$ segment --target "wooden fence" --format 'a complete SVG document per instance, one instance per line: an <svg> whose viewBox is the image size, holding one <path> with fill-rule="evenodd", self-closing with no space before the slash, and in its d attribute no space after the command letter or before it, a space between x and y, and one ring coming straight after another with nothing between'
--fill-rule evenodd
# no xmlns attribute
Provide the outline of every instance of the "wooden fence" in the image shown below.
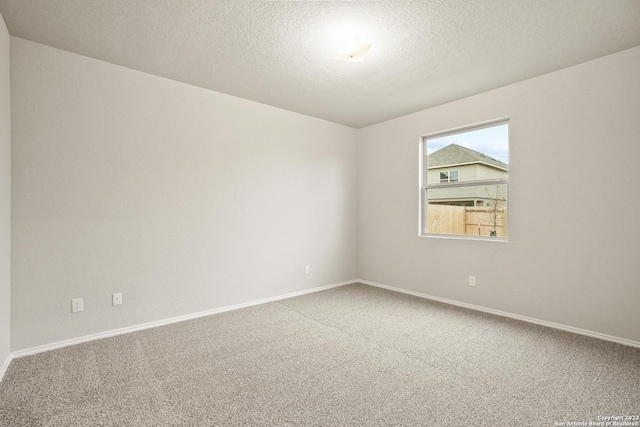
<svg viewBox="0 0 640 427"><path fill-rule="evenodd" d="M427 214L427 233L463 235L482 236L489 237L495 228L497 237L507 237L506 208L498 208L497 210L491 207L472 207L429 204Z"/></svg>

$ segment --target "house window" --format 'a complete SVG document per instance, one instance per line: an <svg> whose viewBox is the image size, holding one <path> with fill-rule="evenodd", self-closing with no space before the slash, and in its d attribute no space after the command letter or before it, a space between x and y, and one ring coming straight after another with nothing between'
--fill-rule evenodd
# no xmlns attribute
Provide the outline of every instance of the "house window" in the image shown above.
<svg viewBox="0 0 640 427"><path fill-rule="evenodd" d="M440 182L456 182L458 181L458 177L459 175L457 170L453 171L441 171L440 174Z"/></svg>
<svg viewBox="0 0 640 427"><path fill-rule="evenodd" d="M509 179L509 122L507 118L423 136L420 142L421 173L420 182L420 236L445 236L474 239L486 239L506 241L508 237L508 223L507 194Z"/></svg>

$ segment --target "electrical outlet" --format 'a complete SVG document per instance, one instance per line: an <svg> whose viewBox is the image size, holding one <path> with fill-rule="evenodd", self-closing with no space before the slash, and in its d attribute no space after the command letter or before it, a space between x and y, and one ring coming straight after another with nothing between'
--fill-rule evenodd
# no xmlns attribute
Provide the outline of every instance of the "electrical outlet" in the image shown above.
<svg viewBox="0 0 640 427"><path fill-rule="evenodd" d="M310 274L310 265L309 267L308 265L304 267L304 274L306 275Z"/></svg>
<svg viewBox="0 0 640 427"><path fill-rule="evenodd" d="M114 293L112 296L112 304L113 306L122 304L122 293Z"/></svg>
<svg viewBox="0 0 640 427"><path fill-rule="evenodd" d="M469 286L476 286L476 277L474 276L469 276Z"/></svg>
<svg viewBox="0 0 640 427"><path fill-rule="evenodd" d="M82 311L84 310L83 305L83 298L79 298L75 299L72 299L72 311L73 313Z"/></svg>

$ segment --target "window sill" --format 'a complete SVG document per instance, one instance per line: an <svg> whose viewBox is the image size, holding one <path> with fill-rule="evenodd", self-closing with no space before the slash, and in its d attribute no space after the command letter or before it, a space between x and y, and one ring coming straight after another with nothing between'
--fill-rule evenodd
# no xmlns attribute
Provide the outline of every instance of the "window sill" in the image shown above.
<svg viewBox="0 0 640 427"><path fill-rule="evenodd" d="M426 233L424 234L419 234L419 237L441 239L466 240L486 241L508 243L510 239L503 237L494 237L478 236L456 235L438 234Z"/></svg>

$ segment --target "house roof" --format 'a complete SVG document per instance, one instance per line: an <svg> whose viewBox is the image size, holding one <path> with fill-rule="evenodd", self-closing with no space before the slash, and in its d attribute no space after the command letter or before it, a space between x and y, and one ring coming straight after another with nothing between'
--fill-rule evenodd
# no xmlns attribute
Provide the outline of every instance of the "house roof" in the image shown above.
<svg viewBox="0 0 640 427"><path fill-rule="evenodd" d="M427 156L428 168L434 168L462 164L484 163L484 164L501 169L508 170L508 164L502 162L482 153L456 144L451 144L438 150Z"/></svg>

